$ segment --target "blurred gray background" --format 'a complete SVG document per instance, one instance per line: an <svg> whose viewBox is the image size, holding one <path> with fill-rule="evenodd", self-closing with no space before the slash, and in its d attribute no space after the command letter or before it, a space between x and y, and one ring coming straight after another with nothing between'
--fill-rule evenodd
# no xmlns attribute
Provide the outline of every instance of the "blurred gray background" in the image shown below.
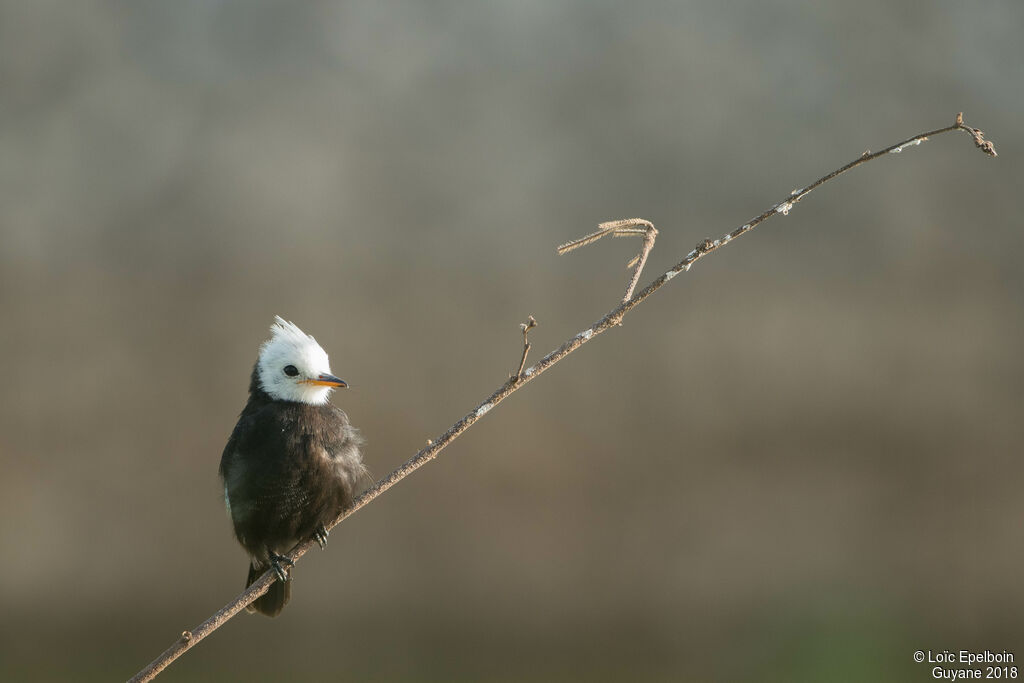
<svg viewBox="0 0 1024 683"><path fill-rule="evenodd" d="M0 678L7 680L124 680L241 590L247 565L224 513L216 466L244 400L251 365L276 313L316 335L351 388L334 399L365 432L370 470L382 477L489 394L517 367L523 319L535 315L534 360L606 313L621 294L635 241L609 240L561 258L553 248L605 220L642 215L661 230L644 282L666 270L703 238L720 236L858 154L952 122L958 110L996 142L999 158L983 157L965 134L948 134L845 175L675 280L625 321L507 401L429 465L334 531L329 547L298 564L292 603L277 621L241 615L172 666L161 681L761 681L930 680L929 666L912 663L914 649L1007 649L1024 659L1024 419L1024 236L1021 225L1024 6L1017 0L994 2L489 2L0 2L0 547Z"/></svg>

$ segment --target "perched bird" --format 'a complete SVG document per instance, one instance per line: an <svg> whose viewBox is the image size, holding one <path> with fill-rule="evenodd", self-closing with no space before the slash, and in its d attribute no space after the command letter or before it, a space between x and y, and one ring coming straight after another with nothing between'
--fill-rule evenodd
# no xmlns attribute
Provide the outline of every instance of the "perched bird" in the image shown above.
<svg viewBox="0 0 1024 683"><path fill-rule="evenodd" d="M227 443L220 462L226 505L238 541L251 556L247 587L272 567L279 580L247 609L275 617L290 599L290 560L285 556L297 543L313 538L323 547L327 538L326 526L352 501L357 482L365 473L360 451L361 439L344 412L327 402L334 388L345 388L347 383L331 374L328 356L311 335L307 335L294 324L276 316L271 338L262 344L251 377L248 401Z"/></svg>

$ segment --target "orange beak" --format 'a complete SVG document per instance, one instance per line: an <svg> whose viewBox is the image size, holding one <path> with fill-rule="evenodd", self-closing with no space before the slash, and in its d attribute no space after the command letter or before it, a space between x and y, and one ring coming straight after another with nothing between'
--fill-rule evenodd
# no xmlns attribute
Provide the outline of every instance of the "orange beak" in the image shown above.
<svg viewBox="0 0 1024 683"><path fill-rule="evenodd" d="M305 379L301 381L308 384L343 388L347 387L347 383L339 378L325 373L326 374L321 374L315 379Z"/></svg>

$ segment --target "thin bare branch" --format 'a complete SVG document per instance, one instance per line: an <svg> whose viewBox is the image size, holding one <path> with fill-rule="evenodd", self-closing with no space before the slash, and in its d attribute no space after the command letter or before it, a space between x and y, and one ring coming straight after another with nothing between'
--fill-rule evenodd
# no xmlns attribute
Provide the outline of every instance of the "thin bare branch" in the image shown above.
<svg viewBox="0 0 1024 683"><path fill-rule="evenodd" d="M993 144L985 139L982 132L963 123L961 114L952 126L919 134L875 153L866 152L857 159L820 178L803 189L793 191L787 197L747 223L715 240L704 240L678 263L633 296L632 291L649 252L656 233L652 224L642 219L628 219L601 224L598 231L558 248L561 253L589 244L608 234L622 235L645 234L645 248L630 265L638 264L625 300L592 325L572 337L532 366L519 371L436 439L427 441L427 445L411 458L365 492L329 526L328 531L376 499L414 471L433 459L454 440L507 397L595 337L620 324L625 315L681 272L688 271L695 262L749 231L767 219L778 214L787 215L794 205L814 189L853 168L884 155L898 153L940 134L960 130L971 135L976 146L989 156L996 156ZM276 578L273 570L269 570L255 582L215 614L191 631L185 631L168 649L130 680L134 682L149 681L178 657L266 592ZM310 539L298 545L288 556L296 563L317 541ZM523 366L527 349L526 333L530 325L525 323Z"/></svg>

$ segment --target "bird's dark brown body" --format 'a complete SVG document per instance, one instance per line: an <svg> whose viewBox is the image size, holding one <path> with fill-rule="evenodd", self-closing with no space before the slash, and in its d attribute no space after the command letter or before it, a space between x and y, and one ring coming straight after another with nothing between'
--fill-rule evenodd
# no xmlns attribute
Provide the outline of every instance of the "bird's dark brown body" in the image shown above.
<svg viewBox="0 0 1024 683"><path fill-rule="evenodd" d="M258 364L253 373L248 401L221 456L220 473L224 483L226 500L237 539L253 558L247 582L251 583L270 567L272 554L283 555L300 542L311 538L352 502L357 483L364 471L360 453L360 437L343 412L329 403L313 405L304 402L273 399L260 385ZM257 611L274 617L289 599L290 582L278 581L253 606Z"/></svg>

